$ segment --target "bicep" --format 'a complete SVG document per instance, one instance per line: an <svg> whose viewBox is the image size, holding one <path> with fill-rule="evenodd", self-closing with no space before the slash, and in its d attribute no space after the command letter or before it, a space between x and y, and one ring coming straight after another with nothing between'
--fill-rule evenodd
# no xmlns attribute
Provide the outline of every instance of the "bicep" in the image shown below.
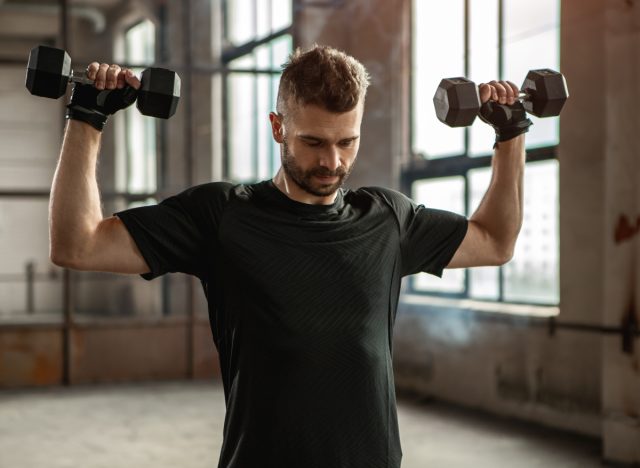
<svg viewBox="0 0 640 468"><path fill-rule="evenodd" d="M483 227L477 222L470 220L468 224L466 235L446 268L461 268L485 266L494 266L501 265L507 262L509 258L501 253L495 241Z"/></svg>
<svg viewBox="0 0 640 468"><path fill-rule="evenodd" d="M86 252L73 267L78 270L95 271L129 274L141 274L149 272L150 268L123 222L116 215L101 221L98 225L92 237Z"/></svg>

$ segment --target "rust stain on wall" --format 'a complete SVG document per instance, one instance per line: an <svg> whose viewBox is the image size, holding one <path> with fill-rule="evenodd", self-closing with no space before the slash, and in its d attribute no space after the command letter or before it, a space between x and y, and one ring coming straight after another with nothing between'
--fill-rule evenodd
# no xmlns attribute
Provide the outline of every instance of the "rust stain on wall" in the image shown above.
<svg viewBox="0 0 640 468"><path fill-rule="evenodd" d="M640 217L636 219L635 224L625 215L620 215L614 231L614 240L617 245L619 245L624 242L633 238L640 230Z"/></svg>
<svg viewBox="0 0 640 468"><path fill-rule="evenodd" d="M61 383L62 364L61 337L60 330L40 330L10 329L0 332L0 387L10 387L55 385Z"/></svg>

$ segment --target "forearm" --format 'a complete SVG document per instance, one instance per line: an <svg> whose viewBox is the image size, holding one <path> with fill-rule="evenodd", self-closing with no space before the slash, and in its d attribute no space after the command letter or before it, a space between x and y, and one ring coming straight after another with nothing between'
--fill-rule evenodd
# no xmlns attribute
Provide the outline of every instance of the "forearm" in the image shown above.
<svg viewBox="0 0 640 468"><path fill-rule="evenodd" d="M492 160L492 178L488 189L479 206L470 219L481 227L492 240L496 249L502 256L510 258L513 252L516 240L522 224L523 214L523 180L525 160L525 139L524 134L510 140L500 143L495 150Z"/></svg>
<svg viewBox="0 0 640 468"><path fill-rule="evenodd" d="M49 210L50 256L55 263L67 262L82 254L95 230L103 217L96 175L96 166L101 137L101 133L85 123L69 119L52 185Z"/></svg>

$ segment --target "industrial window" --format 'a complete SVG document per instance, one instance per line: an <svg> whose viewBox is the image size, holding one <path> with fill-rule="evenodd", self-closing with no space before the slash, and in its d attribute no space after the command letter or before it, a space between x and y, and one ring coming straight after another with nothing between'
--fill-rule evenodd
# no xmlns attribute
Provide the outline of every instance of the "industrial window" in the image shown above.
<svg viewBox="0 0 640 468"><path fill-rule="evenodd" d="M437 120L431 101L440 80L445 77L466 76L478 84L497 78L510 80L521 86L528 69L543 68L559 69L559 48L560 0L541 0L533 3L522 0L452 0L448 2L413 0L413 78L412 147L414 156L402 173L402 189L416 201L429 207L446 209L470 216L478 205L489 184L492 145L494 140L493 129L478 120L470 128L460 129L449 128ZM513 260L503 267L478 268L466 270L446 270L443 281L423 273L412 277L409 286L411 292L495 301L537 304L557 304L559 300L558 168L556 150L559 137L559 118L532 118L534 124L527 136L527 165L525 174L524 223Z"/></svg>
<svg viewBox="0 0 640 468"><path fill-rule="evenodd" d="M227 0L223 6L225 48L223 52L224 74L224 120L226 124L224 172L227 178L239 183L246 183L265 179L274 175L279 165L279 147L271 138L268 114L275 109L281 66L287 59L292 49L291 25L292 19L292 0Z"/></svg>
<svg viewBox="0 0 640 468"><path fill-rule="evenodd" d="M139 113L134 104L124 111L124 138L122 142L123 146L116 168L116 186L118 191L137 194L155 193L157 189L157 178L156 121ZM155 26L150 20L143 20L126 30L124 40L124 62L141 66L132 69L139 77L144 68L153 65L155 58ZM128 206L144 205L155 202L150 199L143 201L133 202Z"/></svg>

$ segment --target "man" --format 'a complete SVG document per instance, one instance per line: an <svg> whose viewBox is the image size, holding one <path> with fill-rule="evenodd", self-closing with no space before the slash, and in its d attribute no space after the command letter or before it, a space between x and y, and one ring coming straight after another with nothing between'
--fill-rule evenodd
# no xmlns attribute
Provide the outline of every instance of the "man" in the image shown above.
<svg viewBox="0 0 640 468"><path fill-rule="evenodd" d="M524 163L524 135L530 123L516 99L518 88L510 82L494 82L480 86L481 101L513 105L514 118L497 128L492 183L472 219L419 206L397 191L375 187L347 190L340 188L356 162L368 77L365 68L353 58L332 48L317 46L305 52L296 51L285 66L281 80L276 113L269 114L273 137L281 146L281 168L273 179L246 186L220 182L196 186L153 206L131 209L103 218L95 172L101 130L108 115L131 102L130 89L141 86L134 74L115 65L92 63L87 72L96 85L77 85L69 106L68 124L53 185L50 212L51 258L55 264L75 269L138 274L149 280L170 271L197 275L207 296L213 335L219 354L227 408L220 468L288 467L295 468L398 468L401 460L391 355L393 327L402 277L422 271L441 276L442 269L502 264L510 259L522 219L522 179ZM95 95L102 89L114 89L112 101L98 106Z"/></svg>

